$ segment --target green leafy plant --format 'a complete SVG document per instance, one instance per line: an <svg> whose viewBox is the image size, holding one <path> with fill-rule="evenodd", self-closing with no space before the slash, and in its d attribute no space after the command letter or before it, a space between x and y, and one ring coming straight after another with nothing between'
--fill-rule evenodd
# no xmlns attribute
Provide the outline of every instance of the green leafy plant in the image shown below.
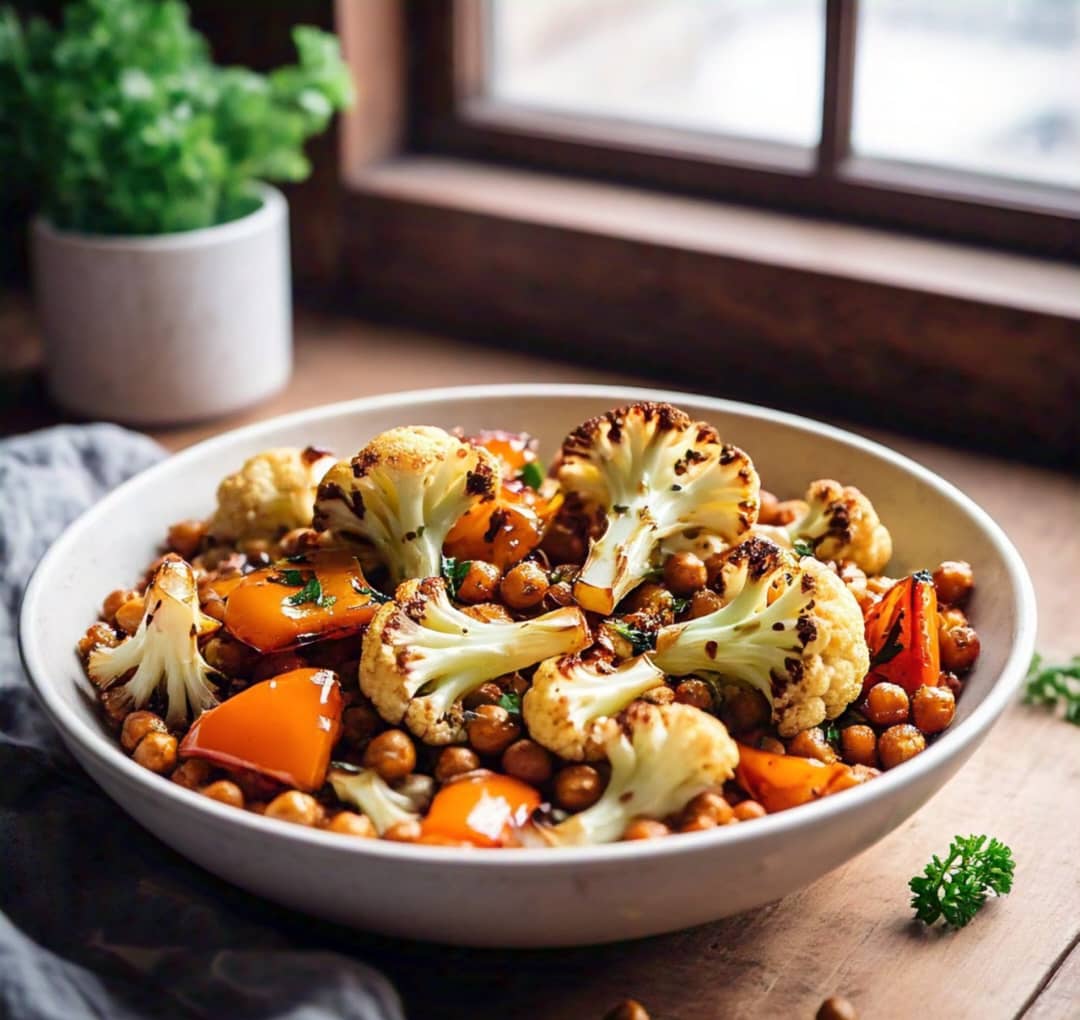
<svg viewBox="0 0 1080 1020"><path fill-rule="evenodd" d="M1030 666L1024 694L1025 703L1047 707L1053 711L1063 708L1064 720L1080 726L1080 656L1074 656L1069 663L1060 665L1044 665L1041 657L1036 654Z"/></svg>
<svg viewBox="0 0 1080 1020"><path fill-rule="evenodd" d="M944 861L934 854L922 875L911 878L909 884L912 894L911 904L918 919L929 925L942 918L953 928L965 927L981 908L990 894L1003 895L1011 891L1015 865L1010 848L993 838L972 835L967 837L955 836Z"/></svg>
<svg viewBox="0 0 1080 1020"><path fill-rule="evenodd" d="M261 204L256 181L300 181L310 173L304 142L326 128L334 112L351 104L353 87L335 35L301 25L292 31L300 62L263 75L246 69L213 65L205 39L191 27L187 7L178 0L77 0L67 5L59 28L35 18L23 24L10 8L0 8L0 173L7 187L33 194L45 215L59 228L105 234L155 234L210 226L245 216Z"/></svg>

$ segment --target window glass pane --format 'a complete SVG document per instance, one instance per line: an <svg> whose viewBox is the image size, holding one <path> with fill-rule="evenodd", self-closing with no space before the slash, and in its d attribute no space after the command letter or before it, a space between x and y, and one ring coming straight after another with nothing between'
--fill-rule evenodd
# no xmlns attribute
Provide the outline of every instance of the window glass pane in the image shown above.
<svg viewBox="0 0 1080 1020"><path fill-rule="evenodd" d="M824 58L824 0L489 0L489 93L500 100L547 110L607 117L812 146L818 142Z"/></svg>
<svg viewBox="0 0 1080 1020"><path fill-rule="evenodd" d="M858 154L973 170L1027 180L1080 186L1080 0L861 0L858 33L853 146Z"/></svg>

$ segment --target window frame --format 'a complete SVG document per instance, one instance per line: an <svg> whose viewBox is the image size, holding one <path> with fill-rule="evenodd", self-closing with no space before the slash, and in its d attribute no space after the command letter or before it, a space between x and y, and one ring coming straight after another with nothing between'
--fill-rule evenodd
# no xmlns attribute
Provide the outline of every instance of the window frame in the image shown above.
<svg viewBox="0 0 1080 1020"><path fill-rule="evenodd" d="M410 105L407 140L414 151L593 178L723 201L744 203L819 217L880 226L1068 260L1080 259L1080 191L970 172L855 155L850 148L859 0L826 0L826 40L821 139L817 149L518 107L484 96L484 28L486 0L424 0L407 5Z"/></svg>

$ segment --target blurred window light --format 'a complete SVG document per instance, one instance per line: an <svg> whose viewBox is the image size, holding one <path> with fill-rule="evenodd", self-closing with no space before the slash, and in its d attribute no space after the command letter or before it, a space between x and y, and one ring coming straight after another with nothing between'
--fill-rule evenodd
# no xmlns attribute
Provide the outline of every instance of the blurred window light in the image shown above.
<svg viewBox="0 0 1080 1020"><path fill-rule="evenodd" d="M856 155L973 171L1027 181L1080 187L1080 0L862 0L859 13L852 144Z"/></svg>
<svg viewBox="0 0 1080 1020"><path fill-rule="evenodd" d="M488 0L488 93L495 99L523 107L554 112L610 118L810 147L819 141L824 57L824 0Z"/></svg>

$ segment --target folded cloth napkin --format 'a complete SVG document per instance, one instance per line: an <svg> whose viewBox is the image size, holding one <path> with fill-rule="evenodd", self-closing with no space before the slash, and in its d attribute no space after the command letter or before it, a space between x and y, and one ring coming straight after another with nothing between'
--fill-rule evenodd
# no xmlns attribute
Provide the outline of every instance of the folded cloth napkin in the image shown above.
<svg viewBox="0 0 1080 1020"><path fill-rule="evenodd" d="M192 866L140 828L98 790L68 754L35 700L19 663L14 623L21 592L38 557L66 524L116 484L162 457L162 450L147 438L110 425L62 426L0 442L0 1016L31 1020L178 1018L400 1020L403 1011L393 988L379 973L337 952L301 948L296 917L247 897Z"/></svg>

